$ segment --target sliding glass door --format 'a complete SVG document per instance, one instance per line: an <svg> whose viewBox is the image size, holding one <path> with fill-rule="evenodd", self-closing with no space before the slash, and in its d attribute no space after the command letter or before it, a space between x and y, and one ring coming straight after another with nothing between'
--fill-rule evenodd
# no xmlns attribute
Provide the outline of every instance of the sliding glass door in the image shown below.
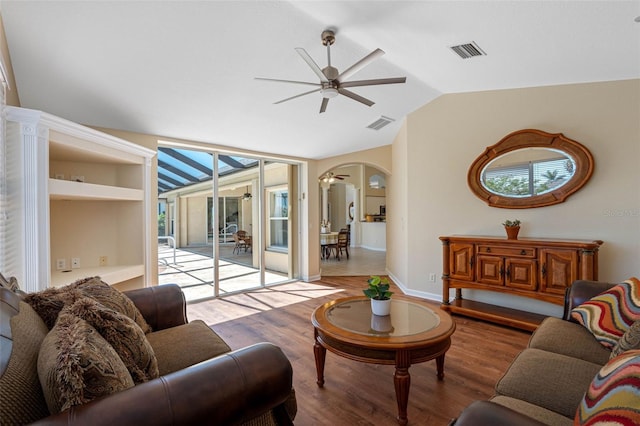
<svg viewBox="0 0 640 426"><path fill-rule="evenodd" d="M214 152L197 151L162 147L159 152L159 201L174 208L164 216L171 221L164 227L176 241L176 262L172 265L173 248L159 239L160 283L176 282L182 287L188 300L208 298L252 289L292 279L293 275L290 190L297 168L293 164ZM203 173L198 175L194 168Z"/></svg>

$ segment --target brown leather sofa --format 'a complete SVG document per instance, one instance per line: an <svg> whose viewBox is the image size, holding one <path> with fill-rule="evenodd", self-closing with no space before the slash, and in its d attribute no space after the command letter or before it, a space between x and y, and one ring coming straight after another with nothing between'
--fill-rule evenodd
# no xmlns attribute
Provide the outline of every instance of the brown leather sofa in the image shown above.
<svg viewBox="0 0 640 426"><path fill-rule="evenodd" d="M573 425L575 413L580 402L589 385L602 366L608 362L611 351L600 344L586 328L571 319L571 309L614 286L615 284L591 281L577 281L566 291L563 318L547 317L531 337L527 348L520 353L496 385L495 394L489 401L477 401L466 407L457 419L451 422L449 426L500 426Z"/></svg>
<svg viewBox="0 0 640 426"><path fill-rule="evenodd" d="M38 379L37 364L39 345L45 337L38 335L49 331L37 315L31 315L29 322L22 319L31 307L22 301L22 294L0 287L0 408L3 425L30 423L53 425L139 425L143 424L156 425L291 425L296 411L295 395L292 388L292 366L281 349L269 343L261 343L237 350L231 351L221 338L201 321L187 322L185 298L177 285L164 285L126 292L154 331L147 335L158 360L160 377L85 404L73 407L54 415L49 414ZM17 372L23 376L17 380L6 377ZM22 336L26 333L31 335L29 345Z"/></svg>

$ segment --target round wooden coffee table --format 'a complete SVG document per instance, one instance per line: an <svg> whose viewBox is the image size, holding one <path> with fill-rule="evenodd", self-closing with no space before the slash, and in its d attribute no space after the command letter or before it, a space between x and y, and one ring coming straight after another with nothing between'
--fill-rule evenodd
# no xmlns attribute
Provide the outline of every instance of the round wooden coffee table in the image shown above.
<svg viewBox="0 0 640 426"><path fill-rule="evenodd" d="M382 317L371 314L370 299L363 296L356 296L334 300L319 307L312 313L312 323L314 327L314 351L317 373L317 385L323 388L326 350L349 359L369 363L395 365L394 383L398 408L398 422L403 425L407 424L407 409L410 384L409 367L413 364L436 359L437 377L441 381L444 377L444 362L445 354L451 343L450 337L455 329L455 324L449 314L439 309L431 309L429 305L419 299L402 296L393 296L390 315Z"/></svg>

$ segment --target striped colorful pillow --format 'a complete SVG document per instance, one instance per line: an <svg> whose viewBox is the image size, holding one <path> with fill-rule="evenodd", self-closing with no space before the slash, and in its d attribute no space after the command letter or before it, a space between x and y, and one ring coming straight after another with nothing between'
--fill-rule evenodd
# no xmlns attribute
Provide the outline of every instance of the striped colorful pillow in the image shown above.
<svg viewBox="0 0 640 426"><path fill-rule="evenodd" d="M614 347L620 338L631 326L636 320L640 319L640 281L636 278L631 278L615 286L573 309L570 316L588 329L603 346L610 348Z"/></svg>
<svg viewBox="0 0 640 426"><path fill-rule="evenodd" d="M574 420L574 426L607 425L640 425L640 350L630 350L611 360L600 370L591 383L577 410Z"/></svg>

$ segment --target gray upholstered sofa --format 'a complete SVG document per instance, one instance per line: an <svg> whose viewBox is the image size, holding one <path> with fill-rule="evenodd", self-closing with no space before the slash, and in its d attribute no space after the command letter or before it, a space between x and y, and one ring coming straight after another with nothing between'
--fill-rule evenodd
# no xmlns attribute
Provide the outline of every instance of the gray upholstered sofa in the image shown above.
<svg viewBox="0 0 640 426"><path fill-rule="evenodd" d="M30 304L24 302L25 294L0 285L0 422L3 426L30 423L54 425L133 425L150 424L157 425L208 424L231 425L291 425L296 412L296 404L292 386L292 371L291 364L280 348L268 343L262 343L232 351L220 337L201 321L187 322L184 295L177 285L167 285L125 292L152 330L145 335L157 358L157 368L154 360L155 377L138 384L131 383L126 389L104 395L85 403L72 405L58 413L50 412L50 394L58 389L46 389L42 373L44 347L63 317L61 312L52 330ZM63 361L58 367L64 369L72 362Z"/></svg>
<svg viewBox="0 0 640 426"><path fill-rule="evenodd" d="M547 317L531 337L527 348L518 355L504 375L495 386L495 395L488 401L478 401L468 406L454 422L455 426L486 425L498 426L503 425L573 425L577 409L587 389L596 375L609 360L611 351L598 342L586 328L571 319L571 309L614 286L614 284L589 281L576 281L566 293L563 319L551 317Z"/></svg>

